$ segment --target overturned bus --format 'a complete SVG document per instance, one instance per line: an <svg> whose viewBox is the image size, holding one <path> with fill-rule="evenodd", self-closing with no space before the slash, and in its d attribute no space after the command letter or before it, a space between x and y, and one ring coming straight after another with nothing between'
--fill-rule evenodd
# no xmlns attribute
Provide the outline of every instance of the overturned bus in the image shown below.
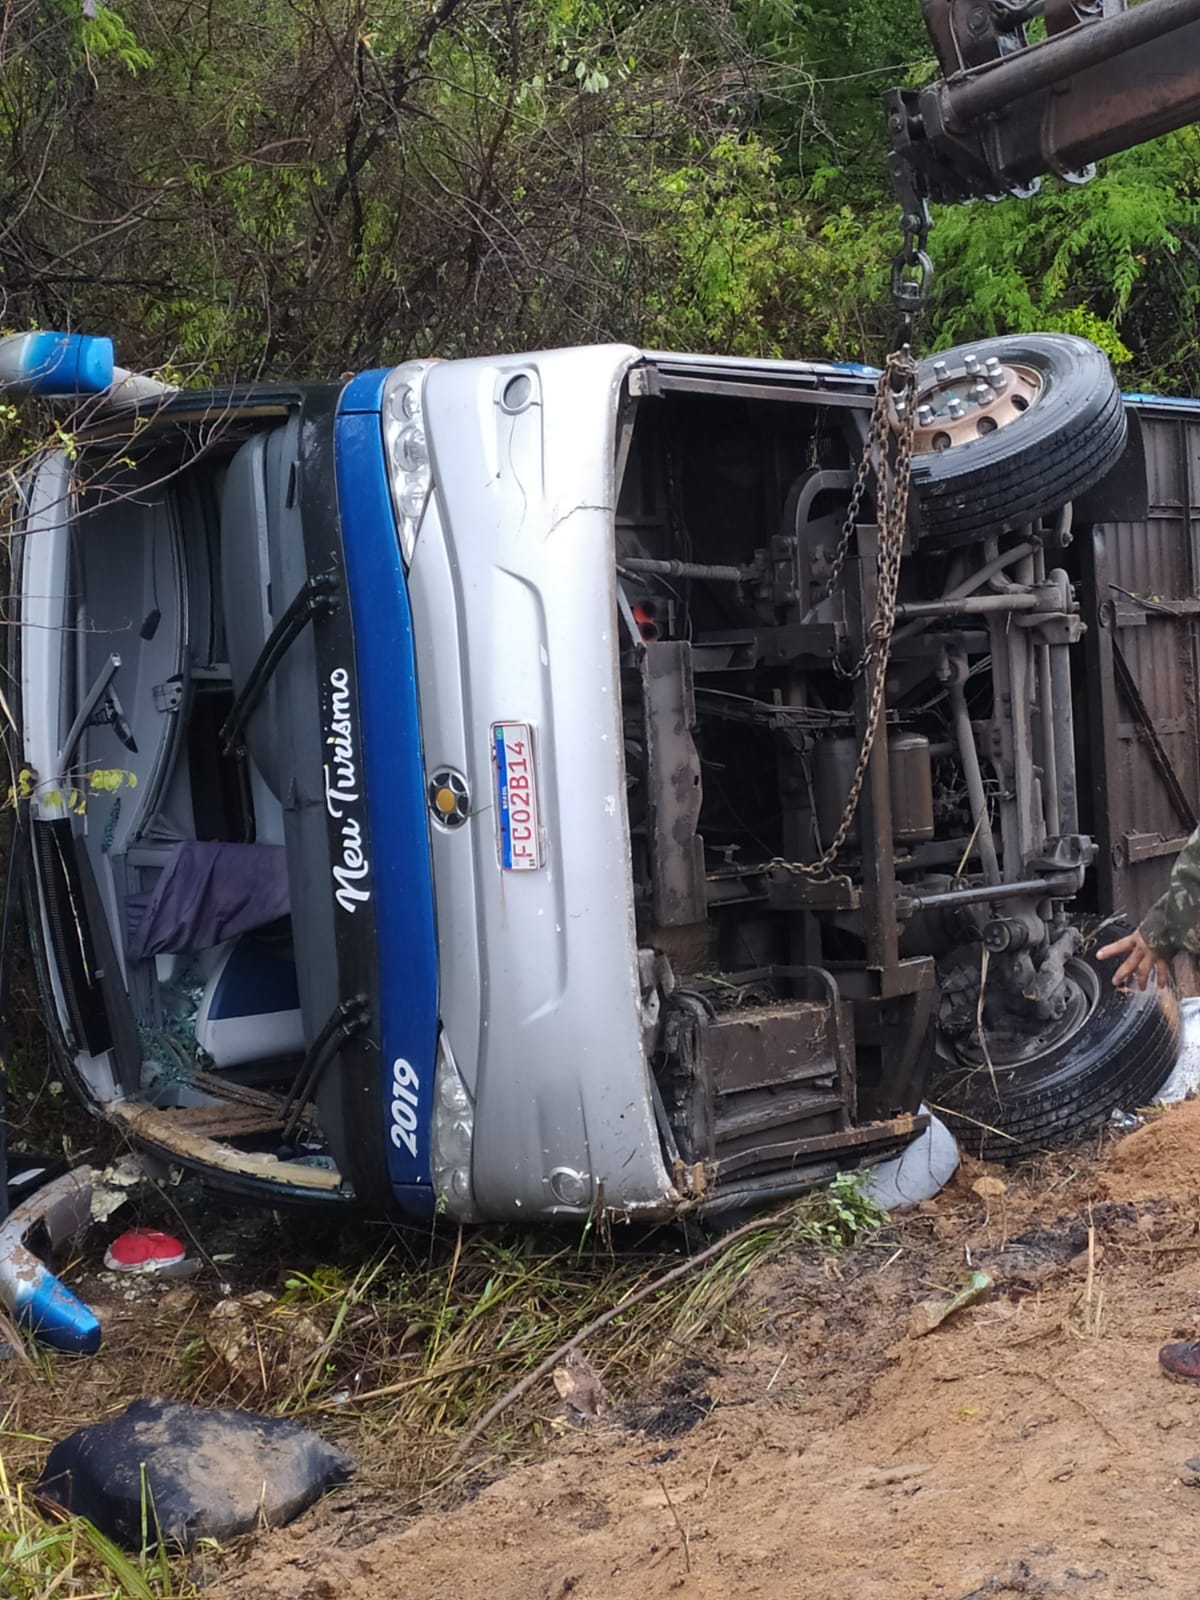
<svg viewBox="0 0 1200 1600"><path fill-rule="evenodd" d="M0 344L8 392L50 397L59 425L20 479L9 617L18 847L37 980L70 1086L146 1152L262 1198L466 1219L723 1210L784 1195L904 1147L936 1102L963 1140L996 1157L1067 1140L1153 1095L1175 1060L1178 1023L1169 993L1114 991L1093 957L1101 928L1145 909L1196 817L1197 410L1121 397L1105 358L1084 340L1058 335L990 340L922 362L910 408L892 396L888 422L912 443L911 494L887 616L881 616L876 474L856 488L879 377L866 367L665 355L618 346L405 365L335 383L176 391L113 367L108 341L41 333ZM883 630L889 643L875 740L867 735Z"/></svg>

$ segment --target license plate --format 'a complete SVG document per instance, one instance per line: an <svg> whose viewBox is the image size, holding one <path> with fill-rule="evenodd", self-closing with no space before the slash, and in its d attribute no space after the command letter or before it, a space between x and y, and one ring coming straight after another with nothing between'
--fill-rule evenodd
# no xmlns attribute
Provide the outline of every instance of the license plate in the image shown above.
<svg viewBox="0 0 1200 1600"><path fill-rule="evenodd" d="M517 722L493 724L492 733L499 828L500 864L505 871L536 870L541 866L540 827L530 725Z"/></svg>

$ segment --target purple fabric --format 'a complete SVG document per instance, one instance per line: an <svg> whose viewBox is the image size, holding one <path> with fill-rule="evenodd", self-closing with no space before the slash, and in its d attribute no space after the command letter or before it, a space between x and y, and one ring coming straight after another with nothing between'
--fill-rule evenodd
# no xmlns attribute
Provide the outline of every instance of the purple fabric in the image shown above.
<svg viewBox="0 0 1200 1600"><path fill-rule="evenodd" d="M126 898L128 956L135 961L154 955L206 949L288 915L290 902L285 849L277 846L210 841L178 844L152 891Z"/></svg>

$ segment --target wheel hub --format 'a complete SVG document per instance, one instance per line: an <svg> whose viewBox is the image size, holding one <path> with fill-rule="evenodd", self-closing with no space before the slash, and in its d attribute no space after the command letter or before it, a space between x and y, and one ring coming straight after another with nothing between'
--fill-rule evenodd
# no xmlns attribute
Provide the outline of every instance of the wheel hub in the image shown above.
<svg viewBox="0 0 1200 1600"><path fill-rule="evenodd" d="M1012 1026L986 1031L986 1054L976 1035L969 1036L955 1042L954 1053L963 1064L972 1067L1016 1068L1029 1064L1050 1053L1084 1025L1099 1000L1099 988L1096 973L1085 963L1073 958L1067 962L1062 981L1063 1005L1054 1018L1047 1019L1031 1029L1018 1029Z"/></svg>
<svg viewBox="0 0 1200 1600"><path fill-rule="evenodd" d="M931 379L921 383L916 397L917 417L913 448L916 453L938 452L988 435L1016 421L1038 401L1043 389L1043 377L1030 366L1002 362L995 356L981 357L968 350L957 355L953 361L934 359ZM906 407L903 398L892 405L892 424L898 428Z"/></svg>

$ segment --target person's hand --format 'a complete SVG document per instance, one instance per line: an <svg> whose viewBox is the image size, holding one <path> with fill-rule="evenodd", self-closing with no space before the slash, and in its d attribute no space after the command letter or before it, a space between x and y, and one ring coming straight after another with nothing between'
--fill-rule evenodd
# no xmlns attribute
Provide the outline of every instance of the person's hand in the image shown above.
<svg viewBox="0 0 1200 1600"><path fill-rule="evenodd" d="M1136 931L1104 947L1097 952L1097 960L1123 958L1112 978L1113 985L1119 987L1129 978L1135 979L1140 990L1145 990L1150 976L1154 972L1161 987L1168 983L1168 963L1147 944L1140 932Z"/></svg>

